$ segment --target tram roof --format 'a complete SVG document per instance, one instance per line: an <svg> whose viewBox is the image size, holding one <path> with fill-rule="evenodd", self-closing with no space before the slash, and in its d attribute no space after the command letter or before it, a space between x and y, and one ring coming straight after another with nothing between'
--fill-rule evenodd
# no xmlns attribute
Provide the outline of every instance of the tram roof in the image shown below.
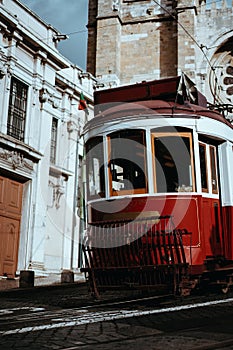
<svg viewBox="0 0 233 350"><path fill-rule="evenodd" d="M96 107L100 104L120 102L134 102L159 99L165 101L176 102L179 104L183 104L186 99L192 98L193 102L192 103L200 106L207 107L207 101L204 95L201 94L197 89L194 84L187 76L183 74L182 76L178 76L174 77L157 80L149 81L144 81L139 83L113 88L97 91L94 92L94 103Z"/></svg>
<svg viewBox="0 0 233 350"><path fill-rule="evenodd" d="M121 118L128 117L133 118L139 116L149 118L171 117L184 118L199 118L203 116L217 120L233 128L230 122L224 118L222 114L215 110L210 110L207 106L207 101L204 95L199 92L192 81L187 76L183 75L170 78L145 82L103 90L95 91L94 95L95 117L86 124L84 128L84 132L88 130L90 126L96 127L109 122L118 120L124 120Z"/></svg>

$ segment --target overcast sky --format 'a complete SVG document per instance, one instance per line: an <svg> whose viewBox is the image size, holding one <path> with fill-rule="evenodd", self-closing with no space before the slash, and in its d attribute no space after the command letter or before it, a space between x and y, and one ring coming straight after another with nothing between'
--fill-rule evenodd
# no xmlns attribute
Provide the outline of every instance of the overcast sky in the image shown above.
<svg viewBox="0 0 233 350"><path fill-rule="evenodd" d="M46 23L50 24L63 34L68 34L70 39L60 42L58 47L60 52L71 61L83 69L86 69L87 32L87 28L86 27L88 19L88 0L19 0L43 19Z"/></svg>

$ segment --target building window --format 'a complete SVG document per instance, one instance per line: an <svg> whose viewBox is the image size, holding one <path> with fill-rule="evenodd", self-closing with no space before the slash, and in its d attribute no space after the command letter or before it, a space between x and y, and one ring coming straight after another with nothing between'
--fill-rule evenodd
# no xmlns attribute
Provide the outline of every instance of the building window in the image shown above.
<svg viewBox="0 0 233 350"><path fill-rule="evenodd" d="M110 190L110 194L114 196L125 194L132 194L147 193L146 161L145 132L141 130L123 130L112 133L108 138L109 154L109 170Z"/></svg>
<svg viewBox="0 0 233 350"><path fill-rule="evenodd" d="M14 78L12 78L11 82L10 95L8 115L7 130L7 134L21 141L25 140L24 139L25 123L26 115L27 99L27 95L28 87L24 84L18 80Z"/></svg>
<svg viewBox="0 0 233 350"><path fill-rule="evenodd" d="M56 118L53 118L52 121L51 139L50 150L50 162L53 164L55 164L56 160L56 156L57 142L57 138L58 122Z"/></svg>
<svg viewBox="0 0 233 350"><path fill-rule="evenodd" d="M164 192L191 192L195 191L194 165L193 160L192 138L191 133L173 133L166 132L168 133L153 133L152 136L153 144L152 142L154 158L153 156L154 165L155 191L159 193Z"/></svg>

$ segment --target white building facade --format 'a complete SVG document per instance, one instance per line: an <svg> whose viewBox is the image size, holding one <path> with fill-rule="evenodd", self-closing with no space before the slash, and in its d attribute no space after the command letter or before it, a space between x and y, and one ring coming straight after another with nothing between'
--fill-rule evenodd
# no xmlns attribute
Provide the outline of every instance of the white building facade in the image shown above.
<svg viewBox="0 0 233 350"><path fill-rule="evenodd" d="M0 0L0 276L15 277L22 270L34 270L36 275L45 275L53 272L58 273L67 270L78 271L80 255L80 221L78 213L79 195L79 164L82 158L82 146L80 136L83 124L93 115L93 101L92 97L94 80L90 74L83 74L81 69L73 65L59 53L56 47L61 34L42 20L17 0ZM80 96L82 91L87 103L87 110L79 110Z"/></svg>

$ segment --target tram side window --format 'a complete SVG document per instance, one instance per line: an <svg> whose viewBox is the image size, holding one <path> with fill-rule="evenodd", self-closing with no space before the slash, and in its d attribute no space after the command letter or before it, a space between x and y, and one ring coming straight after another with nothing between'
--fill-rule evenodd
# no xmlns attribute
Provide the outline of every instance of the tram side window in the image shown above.
<svg viewBox="0 0 233 350"><path fill-rule="evenodd" d="M86 153L87 175L87 191L88 197L101 197L105 196L105 190L104 171L104 167L103 144L103 137L96 137L89 140L86 144Z"/></svg>
<svg viewBox="0 0 233 350"><path fill-rule="evenodd" d="M147 189L147 184L145 172L146 172L145 137L144 131L140 130L122 130L111 134L108 138L109 148L109 168L110 190L111 195L127 194L132 193L146 193Z"/></svg>
<svg viewBox="0 0 233 350"><path fill-rule="evenodd" d="M216 150L215 146L209 146L210 148L210 157L211 175L211 179L212 193L218 193L218 189L217 174L216 157Z"/></svg>
<svg viewBox="0 0 233 350"><path fill-rule="evenodd" d="M193 166L193 159L192 140L191 133L185 133L154 133L152 136L153 141L154 163L155 185L156 192L190 192L195 191L194 173Z"/></svg>
<svg viewBox="0 0 233 350"><path fill-rule="evenodd" d="M207 159L206 154L206 145L201 143L199 143L199 149L200 163L201 179L201 183L202 191L204 192L208 192L208 186L207 167L206 163Z"/></svg>
<svg viewBox="0 0 233 350"><path fill-rule="evenodd" d="M199 145L200 167L202 192L206 192L216 194L218 193L218 180L217 171L216 152L216 148L215 146L200 142Z"/></svg>

